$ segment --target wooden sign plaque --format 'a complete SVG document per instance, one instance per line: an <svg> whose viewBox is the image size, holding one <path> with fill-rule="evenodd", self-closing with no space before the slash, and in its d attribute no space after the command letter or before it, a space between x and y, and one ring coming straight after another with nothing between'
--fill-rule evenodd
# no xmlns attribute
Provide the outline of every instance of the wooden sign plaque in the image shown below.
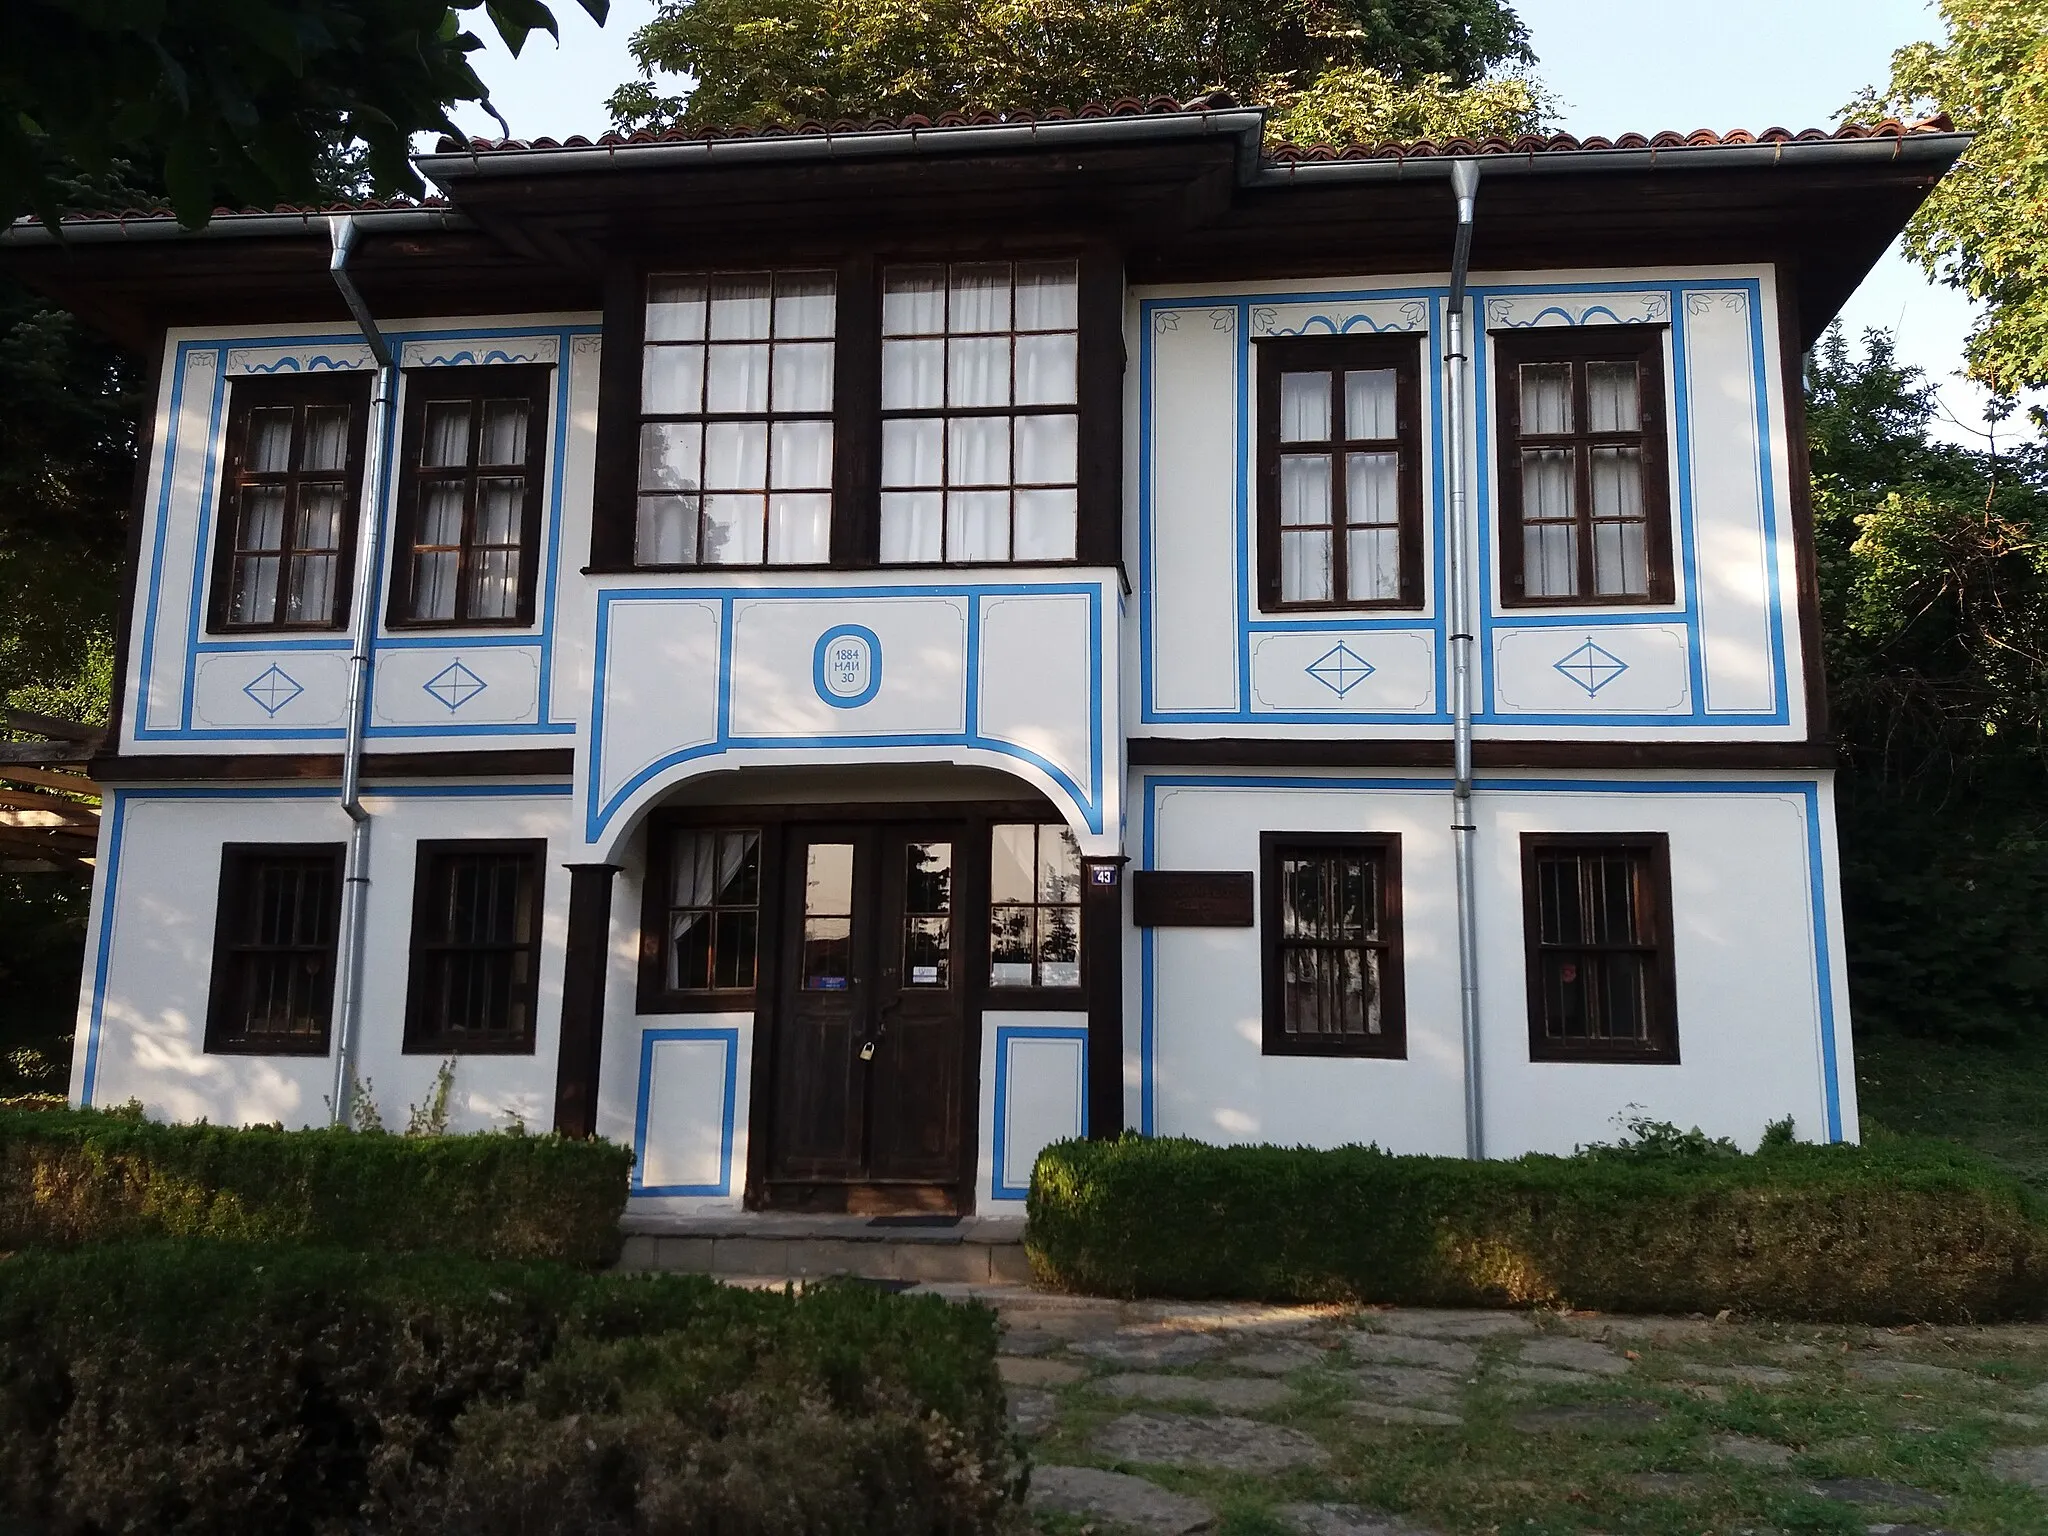
<svg viewBox="0 0 2048 1536"><path fill-rule="evenodd" d="M1135 923L1141 927L1249 927L1254 925L1254 875L1250 872L1220 871L1138 871L1133 873L1133 909Z"/></svg>

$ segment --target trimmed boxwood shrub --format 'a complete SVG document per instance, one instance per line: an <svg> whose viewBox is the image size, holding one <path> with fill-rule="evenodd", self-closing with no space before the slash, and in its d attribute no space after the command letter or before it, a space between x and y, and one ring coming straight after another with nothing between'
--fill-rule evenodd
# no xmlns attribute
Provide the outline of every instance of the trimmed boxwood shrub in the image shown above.
<svg viewBox="0 0 2048 1536"><path fill-rule="evenodd" d="M0 1250L162 1236L305 1242L374 1251L448 1250L482 1256L602 1265L616 1258L631 1159L629 1150L606 1142L500 1135L406 1137L372 1132L168 1125L117 1112L0 1110Z"/></svg>
<svg viewBox="0 0 2048 1536"><path fill-rule="evenodd" d="M1052 1287L1111 1295L1453 1305L1532 1304L1637 1312L1738 1312L1790 1318L1874 1322L2036 1316L2048 1307L2048 1233L2022 1186L1973 1155L1939 1142L1891 1141L1856 1147L1777 1143L1750 1157L1697 1137L1633 1153L1623 1149L1485 1162L1388 1154L1373 1148L1220 1147L1187 1140L1128 1137L1116 1143L1065 1141L1042 1152L1030 1186L1027 1247L1036 1277Z"/></svg>
<svg viewBox="0 0 2048 1536"><path fill-rule="evenodd" d="M700 1277L595 1276L552 1265L492 1264L450 1255L380 1256L285 1246L191 1242L104 1245L0 1260L0 1530L79 1536L108 1531L326 1536L374 1531L387 1536L675 1536L707 1531L761 1536L996 1531L1023 1484L995 1367L996 1320L988 1309L843 1285L794 1294L726 1289Z"/></svg>

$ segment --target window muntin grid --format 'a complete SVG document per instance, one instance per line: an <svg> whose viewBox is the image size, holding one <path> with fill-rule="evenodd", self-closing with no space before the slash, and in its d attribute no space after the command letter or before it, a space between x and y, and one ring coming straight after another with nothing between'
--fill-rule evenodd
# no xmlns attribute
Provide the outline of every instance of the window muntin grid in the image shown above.
<svg viewBox="0 0 2048 1536"><path fill-rule="evenodd" d="M1079 267L1077 261L978 262L887 267L882 299L880 559L885 563L955 563L1069 561L1077 554Z"/></svg>
<svg viewBox="0 0 2048 1536"><path fill-rule="evenodd" d="M836 277L831 271L766 271L702 276L656 275L648 279L642 365L635 560L641 566L822 565L829 557L832 500Z"/></svg>
<svg viewBox="0 0 2048 1536"><path fill-rule="evenodd" d="M1061 823L1041 824L998 824L991 828L990 909L990 984L994 987L1078 987L1081 983L1081 851L1072 831Z"/></svg>

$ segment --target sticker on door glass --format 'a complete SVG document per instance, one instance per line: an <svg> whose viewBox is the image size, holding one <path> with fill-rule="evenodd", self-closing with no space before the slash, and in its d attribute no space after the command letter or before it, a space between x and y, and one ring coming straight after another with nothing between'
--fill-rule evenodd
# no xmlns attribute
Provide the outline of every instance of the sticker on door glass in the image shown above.
<svg viewBox="0 0 2048 1536"><path fill-rule="evenodd" d="M867 627L848 624L829 628L818 640L814 654L814 689L824 702L837 708L855 708L872 700L880 689L882 675L882 656L879 638Z"/></svg>
<svg viewBox="0 0 2048 1536"><path fill-rule="evenodd" d="M940 980L939 967L935 965L917 965L912 967L912 983L916 985L937 985Z"/></svg>

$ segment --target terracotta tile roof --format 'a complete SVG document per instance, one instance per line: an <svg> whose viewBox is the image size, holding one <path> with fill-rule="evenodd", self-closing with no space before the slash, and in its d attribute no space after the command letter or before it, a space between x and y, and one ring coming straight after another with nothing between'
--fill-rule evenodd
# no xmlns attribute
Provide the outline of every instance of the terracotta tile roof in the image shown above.
<svg viewBox="0 0 2048 1536"><path fill-rule="evenodd" d="M244 207L240 208L217 207L210 211L213 218L248 216L268 217L298 215L311 219L335 213L344 213L445 208L452 207L445 197L436 194L420 198L395 197L383 199L369 198L304 205L281 204L271 208ZM65 223L105 223L175 218L175 212L167 206L118 210L86 210L64 213L61 221Z"/></svg>
<svg viewBox="0 0 2048 1536"><path fill-rule="evenodd" d="M951 112L929 117L918 113L901 118L732 127L690 127L562 138L439 140L436 153L449 154L616 148L645 144L839 136L1198 113L1239 109L1228 93L1218 92L1185 103L1166 97L1093 102L1072 110L1054 107L1031 112ZM1875 124L1849 124L1830 130L1696 131L1580 138L1567 134L1394 142L1347 146L1279 144L1265 148L1264 159L1278 165L1339 161L1432 159L1478 156L1514 156L1831 142L1954 132L1952 121L1941 116L1909 123L1890 118ZM363 199L312 206L282 205L274 209L216 208L213 216L299 214L310 218L332 213L449 207L446 197L432 195L422 198ZM167 219L174 216L167 207L65 214L64 223Z"/></svg>
<svg viewBox="0 0 2048 1536"><path fill-rule="evenodd" d="M725 127L683 127L565 138L439 140L436 153L487 153L588 148L617 148L643 144L867 134L1234 110L1242 106L1229 93L1216 92L1184 103L1169 97L1092 102L1077 109L1049 108L1032 111L949 112L933 117L912 114L903 118ZM1888 119L1873 125L1850 124L1831 130L1696 131L1580 138L1567 134L1525 135L1512 138L1424 140L1338 147L1285 145L1268 147L1265 157L1277 161L1431 158L1608 150L1630 150L1824 142L1954 131L1946 116L1911 123Z"/></svg>
<svg viewBox="0 0 2048 1536"><path fill-rule="evenodd" d="M1650 135L1627 133L1617 137L1527 134L1511 138L1424 140L1338 147L1284 144L1267 147L1267 158L1277 163L1347 160L1389 160L1513 156L1601 151L1626 151L1839 142L1954 132L1954 125L1945 115L1908 123L1892 118L1873 124L1846 124L1832 130L1808 129L1796 132L1775 126L1758 132L1738 129L1723 133L1705 129L1684 133L1666 130Z"/></svg>
<svg viewBox="0 0 2048 1536"><path fill-rule="evenodd" d="M954 111L932 116L914 114L896 119L809 121L793 125L778 123L728 127L677 127L659 131L643 129L629 133L609 132L594 140L578 135L559 141L546 137L529 140L473 138L465 142L445 137L438 142L436 153L485 153L506 151L620 147L654 143L827 136L1059 122L1086 119L1126 118L1237 109L1241 106L1232 95L1220 91L1186 102L1163 96L1144 99L1129 97L1106 103L1090 102L1077 109L1051 107L1030 111Z"/></svg>

